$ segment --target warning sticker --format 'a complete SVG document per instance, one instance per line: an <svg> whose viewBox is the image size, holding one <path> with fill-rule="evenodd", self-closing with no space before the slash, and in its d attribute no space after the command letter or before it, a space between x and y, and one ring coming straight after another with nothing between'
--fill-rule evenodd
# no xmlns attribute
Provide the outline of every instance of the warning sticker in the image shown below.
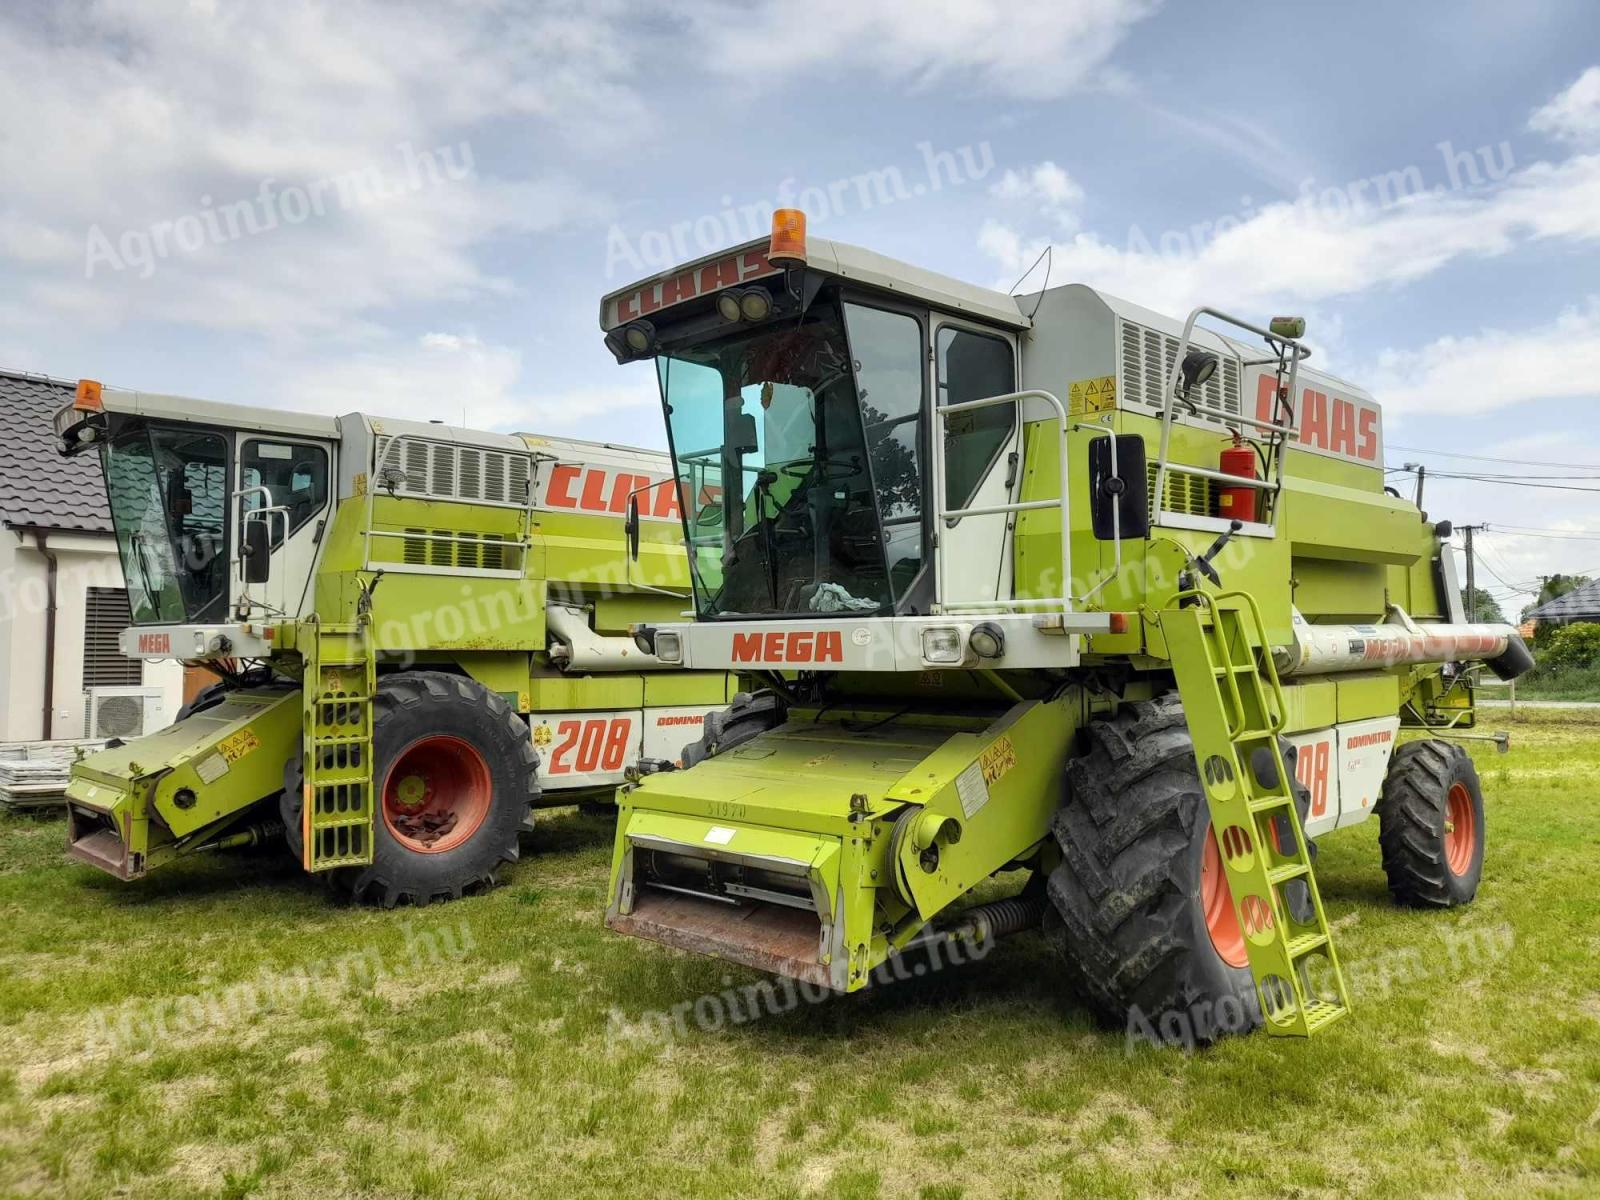
<svg viewBox="0 0 1600 1200"><path fill-rule="evenodd" d="M1009 736L1002 736L981 754L978 760L985 783L994 784L1016 765L1016 757L1013 744Z"/></svg>
<svg viewBox="0 0 1600 1200"><path fill-rule="evenodd" d="M727 827L715 826L708 831L703 840L704 842L722 845L728 844L735 835L735 829Z"/></svg>
<svg viewBox="0 0 1600 1200"><path fill-rule="evenodd" d="M260 744L258 737L251 731L247 729L223 739L217 747L229 764L236 763L248 754L259 748Z"/></svg>
<svg viewBox="0 0 1600 1200"><path fill-rule="evenodd" d="M205 785L213 783L227 773L230 769L228 760L218 753L214 753L197 762L195 768L197 774Z"/></svg>
<svg viewBox="0 0 1600 1200"><path fill-rule="evenodd" d="M1116 378L1114 374L1075 381L1069 386L1068 415L1078 416L1116 409Z"/></svg>
<svg viewBox="0 0 1600 1200"><path fill-rule="evenodd" d="M964 814L969 820L986 805L989 799L988 785L980 762L974 762L958 775L956 783Z"/></svg>

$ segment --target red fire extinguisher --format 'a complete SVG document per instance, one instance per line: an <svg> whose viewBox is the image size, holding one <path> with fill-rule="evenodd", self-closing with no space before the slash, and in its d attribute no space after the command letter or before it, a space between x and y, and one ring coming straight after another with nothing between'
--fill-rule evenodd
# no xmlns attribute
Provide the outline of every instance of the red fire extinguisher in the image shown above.
<svg viewBox="0 0 1600 1200"><path fill-rule="evenodd" d="M1218 493L1219 515L1225 519L1235 519L1253 523L1257 517L1258 488L1249 486L1223 486ZM1222 451L1220 461L1220 471L1226 474L1252 479L1257 479L1257 455L1254 447L1244 442L1242 436L1236 433L1233 444Z"/></svg>

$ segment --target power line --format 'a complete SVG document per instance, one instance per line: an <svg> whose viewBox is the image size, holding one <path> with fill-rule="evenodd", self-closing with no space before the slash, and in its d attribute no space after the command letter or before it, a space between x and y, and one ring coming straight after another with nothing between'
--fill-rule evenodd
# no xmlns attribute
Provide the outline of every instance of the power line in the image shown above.
<svg viewBox="0 0 1600 1200"><path fill-rule="evenodd" d="M1600 487L1586 487L1570 484L1533 482L1525 479L1503 478L1471 474L1461 474L1441 472L1429 472L1429 477L1470 481L1545 490L1558 490L1587 493L1600 493Z"/></svg>
<svg viewBox="0 0 1600 1200"><path fill-rule="evenodd" d="M1587 468L1600 471L1600 463L1573 463L1478 455L1390 443L1387 448L1443 457L1514 465L1537 466L1577 469Z"/></svg>

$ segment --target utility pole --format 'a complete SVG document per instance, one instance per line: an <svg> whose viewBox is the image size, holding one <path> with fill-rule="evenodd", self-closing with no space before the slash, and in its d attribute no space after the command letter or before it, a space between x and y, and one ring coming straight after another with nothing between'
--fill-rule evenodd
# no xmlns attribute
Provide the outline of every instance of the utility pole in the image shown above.
<svg viewBox="0 0 1600 1200"><path fill-rule="evenodd" d="M1477 609L1475 578L1474 533L1488 530L1488 524L1459 526L1465 537L1466 575L1466 615L1469 624L1476 622L1476 610Z"/></svg>

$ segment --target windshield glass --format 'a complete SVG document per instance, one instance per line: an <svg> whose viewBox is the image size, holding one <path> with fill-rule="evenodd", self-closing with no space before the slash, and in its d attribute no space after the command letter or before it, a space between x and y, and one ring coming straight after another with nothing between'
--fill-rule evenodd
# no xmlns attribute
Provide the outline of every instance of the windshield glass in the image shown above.
<svg viewBox="0 0 1600 1200"><path fill-rule="evenodd" d="M227 571L225 516L227 509L226 444L220 436L184 428L139 429L113 441L103 452L108 493L134 624L179 623L222 619L226 609Z"/></svg>
<svg viewBox="0 0 1600 1200"><path fill-rule="evenodd" d="M909 316L848 306L852 342L847 342L840 305L826 300L815 303L802 319L763 325L657 359L683 497L698 612L703 617L887 611L920 565L921 523L919 457L922 381L920 325ZM857 396L857 375L873 397Z"/></svg>

